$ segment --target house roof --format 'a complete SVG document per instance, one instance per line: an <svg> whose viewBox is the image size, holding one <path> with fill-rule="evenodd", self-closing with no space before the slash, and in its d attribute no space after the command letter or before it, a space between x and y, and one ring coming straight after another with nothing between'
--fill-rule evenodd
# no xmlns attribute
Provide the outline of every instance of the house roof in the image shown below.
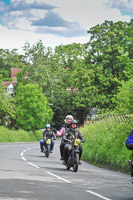
<svg viewBox="0 0 133 200"><path fill-rule="evenodd" d="M3 85L6 87L8 87L10 84L15 85L15 82L11 81L3 81Z"/></svg>
<svg viewBox="0 0 133 200"><path fill-rule="evenodd" d="M17 81L16 78L16 74L21 71L23 70L20 68L11 68L11 79L12 77L14 81L3 81L3 84L6 89L10 84L15 85Z"/></svg>
<svg viewBox="0 0 133 200"><path fill-rule="evenodd" d="M16 76L17 73L23 70L19 68L11 68L11 77L14 76Z"/></svg>

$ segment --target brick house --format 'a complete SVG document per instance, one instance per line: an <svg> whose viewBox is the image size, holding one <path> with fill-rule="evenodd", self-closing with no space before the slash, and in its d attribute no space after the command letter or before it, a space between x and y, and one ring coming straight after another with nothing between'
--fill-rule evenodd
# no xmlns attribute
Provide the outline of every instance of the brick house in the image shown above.
<svg viewBox="0 0 133 200"><path fill-rule="evenodd" d="M22 69L18 68L11 68L11 77L16 84L17 80L16 76L18 72L22 71Z"/></svg>
<svg viewBox="0 0 133 200"><path fill-rule="evenodd" d="M12 92L13 94L13 90L15 83L16 85L17 80L16 76L18 72L22 71L22 69L18 68L11 68L11 79L12 77L13 81L3 81L3 86L4 84L5 89L7 89L7 92L11 94Z"/></svg>

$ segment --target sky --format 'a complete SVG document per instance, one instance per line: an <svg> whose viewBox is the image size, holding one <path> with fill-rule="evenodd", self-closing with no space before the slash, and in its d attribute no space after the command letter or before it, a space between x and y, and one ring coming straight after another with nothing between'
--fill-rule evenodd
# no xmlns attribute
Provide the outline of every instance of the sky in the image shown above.
<svg viewBox="0 0 133 200"><path fill-rule="evenodd" d="M102 24L105 20L114 21L112 22L123 21L129 22L133 17L133 0L0 0L0 48L12 50L13 49L18 49L18 53L22 53L22 48L27 41L31 46L40 40L42 40L44 47L52 47L53 49L57 46L61 45L65 45L75 43L80 43L82 44L88 42L91 36L87 32L91 28L98 24Z"/></svg>

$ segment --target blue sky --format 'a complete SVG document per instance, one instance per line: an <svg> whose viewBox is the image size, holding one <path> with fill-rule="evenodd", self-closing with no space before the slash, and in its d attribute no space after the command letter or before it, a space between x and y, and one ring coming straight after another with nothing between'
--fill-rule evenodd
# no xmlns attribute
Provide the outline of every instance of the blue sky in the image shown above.
<svg viewBox="0 0 133 200"><path fill-rule="evenodd" d="M133 12L126 11L122 10L124 11L121 11L121 13L124 17L124 15L129 15L133 20Z"/></svg>
<svg viewBox="0 0 133 200"><path fill-rule="evenodd" d="M10 0L4 0L5 4L8 5L10 4Z"/></svg>
<svg viewBox="0 0 133 200"><path fill-rule="evenodd" d="M10 50L15 48L21 50L25 43L28 42L31 44L35 44L37 41L42 40L45 47L49 46L53 48L61 44L80 43L85 43L89 41L89 36L87 32L90 28L98 24L102 24L105 20L120 21L125 21L129 22L131 20L133 11L133 1L129 0L65 0L4 0L0 0L0 48L6 49L10 49Z"/></svg>

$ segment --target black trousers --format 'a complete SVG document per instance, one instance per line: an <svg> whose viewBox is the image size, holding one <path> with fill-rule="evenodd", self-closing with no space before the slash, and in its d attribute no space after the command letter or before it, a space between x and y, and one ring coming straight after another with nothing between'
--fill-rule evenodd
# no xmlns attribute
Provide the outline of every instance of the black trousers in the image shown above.
<svg viewBox="0 0 133 200"><path fill-rule="evenodd" d="M127 143L126 142L126 146L129 150L133 150L133 144Z"/></svg>
<svg viewBox="0 0 133 200"><path fill-rule="evenodd" d="M61 141L60 148L60 154L63 159L63 152L65 144Z"/></svg>

